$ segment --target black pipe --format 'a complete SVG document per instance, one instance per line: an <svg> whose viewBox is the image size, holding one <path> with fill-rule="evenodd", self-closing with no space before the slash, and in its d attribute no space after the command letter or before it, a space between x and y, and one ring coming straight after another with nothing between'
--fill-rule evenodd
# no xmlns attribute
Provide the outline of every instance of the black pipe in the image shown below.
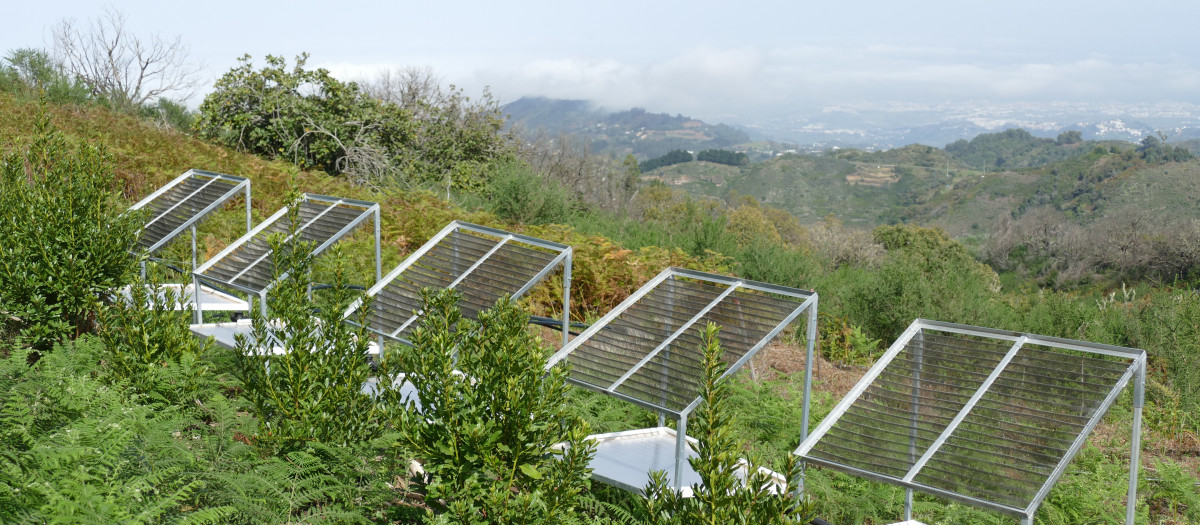
<svg viewBox="0 0 1200 525"><path fill-rule="evenodd" d="M562 329L562 323L561 319L555 319L546 317L534 316L530 316L529 323L561 331ZM569 326L572 328L579 328L586 329L589 325L577 322L571 322ZM570 335L579 335L581 332L567 330Z"/></svg>

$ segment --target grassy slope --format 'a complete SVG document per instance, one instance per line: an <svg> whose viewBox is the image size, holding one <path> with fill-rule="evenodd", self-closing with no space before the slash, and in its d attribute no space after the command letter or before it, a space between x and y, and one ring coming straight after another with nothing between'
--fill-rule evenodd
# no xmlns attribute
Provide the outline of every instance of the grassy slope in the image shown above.
<svg viewBox="0 0 1200 525"><path fill-rule="evenodd" d="M462 219L505 227L487 214L465 212L429 195L401 193L378 195L320 173L292 173L287 165L241 154L96 108L54 107L48 109L56 126L74 138L102 143L109 148L126 198L136 200L190 167L248 176L253 180L256 222L279 208L290 185L311 192L375 200L382 203L385 271L451 219ZM628 288L636 287L667 264L694 266L699 262L661 251L631 252L600 238L582 238L560 227L528 229L533 233L546 238L563 241L576 247L574 300L592 315L606 310L625 296L622 290L586 288L600 282L620 282ZM794 376L781 383L750 384L738 399L757 410L739 410L751 420L750 429L769 429L755 440L766 446L770 435L782 431L780 421L795 420L798 403L778 397L778 388L794 393ZM9 150L32 128L38 105L0 93L0 149ZM788 156L769 168L755 173L779 177L793 175L793 185L814 192L822 183L821 177L794 176L814 167L813 157ZM206 224L203 236L209 254L233 240L242 228L236 209ZM817 402L816 413L825 413L832 405L833 397L825 395ZM769 360L782 350L794 362L798 348L791 347L763 356ZM789 439L775 448L787 451L796 444ZM853 162L837 161L830 165L853 169ZM360 236L361 249L370 248ZM833 199L827 206L839 206ZM357 257L364 267L370 264Z"/></svg>
<svg viewBox="0 0 1200 525"><path fill-rule="evenodd" d="M298 172L284 162L273 162L210 144L169 129L163 129L132 117L113 113L98 107L50 106L48 110L52 123L71 139L102 144L110 152L122 195L131 202L135 202L188 169L194 168L243 176L251 179L253 216L255 224L276 211L284 204L290 187L306 192L381 202L384 269L395 266L409 250L417 246L452 219L489 223L495 221L490 216L465 212L425 194L378 194L318 172ZM38 103L0 93L0 142L6 152L16 146L33 126L38 110ZM234 204L200 226L201 261L213 255L246 231L241 204ZM346 247L359 275L370 276L373 272L372 242L369 227L358 230ZM168 252L179 256L185 251L177 246Z"/></svg>
<svg viewBox="0 0 1200 525"><path fill-rule="evenodd" d="M47 110L54 125L70 138L102 144L110 151L123 196L133 203L190 168L209 170L251 178L254 224L280 209L290 188L307 192L379 202L381 206L383 271L387 271L454 219L526 233L575 247L572 295L573 316L584 320L610 308L667 265L706 270L720 270L720 258L698 259L676 251L648 248L632 252L601 237L585 236L565 227L531 227L503 223L490 213L464 210L428 193L395 191L379 193L319 172L298 172L287 163L269 161L198 140L190 136L96 107L50 106ZM33 127L39 107L37 103L0 92L0 152L15 148ZM217 253L245 231L242 205L235 203L202 224L199 230L201 261ZM349 242L339 243L348 253L354 273L368 286L373 279L373 251L369 225L357 231ZM539 306L534 313L546 314L560 299L554 289L560 282L556 276L530 294ZM186 237L166 250L178 260L184 259Z"/></svg>

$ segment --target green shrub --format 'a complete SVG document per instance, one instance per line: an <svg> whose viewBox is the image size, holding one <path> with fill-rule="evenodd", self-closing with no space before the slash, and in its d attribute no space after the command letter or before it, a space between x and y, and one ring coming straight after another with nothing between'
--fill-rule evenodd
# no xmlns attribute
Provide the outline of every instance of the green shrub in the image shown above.
<svg viewBox="0 0 1200 525"><path fill-rule="evenodd" d="M779 494L772 493L771 478L758 470L758 462L751 460L746 465L748 473L744 481L738 477L739 457L745 448L735 437L733 420L729 405L729 382L720 380L725 370L715 324L709 323L703 333L705 379L702 405L694 412L692 433L699 443L692 446L697 455L688 460L703 482L692 486L693 498L683 498L669 485L665 472L654 472L645 490L643 516L649 524L670 524L693 525L718 523L791 524L807 523L813 517L811 506L795 500L790 481L798 478L800 471L798 458L789 455L784 470L787 482L777 488Z"/></svg>
<svg viewBox="0 0 1200 525"><path fill-rule="evenodd" d="M415 399L401 399L399 389L386 389L382 396L403 439L402 444L423 460L429 482L423 486L430 512L428 523L569 523L577 520L579 496L587 489L587 472L595 446L584 440L588 429L566 404L566 371L560 366L546 373L542 370L550 351L527 329L528 317L516 304L505 299L480 314L478 322L464 319L457 306L458 293L450 289L425 294L421 325L412 335L413 347L391 348L380 366L390 385L403 374L416 388ZM566 442L565 451L556 449L555 444Z"/></svg>
<svg viewBox="0 0 1200 525"><path fill-rule="evenodd" d="M115 179L109 156L102 147L91 144L70 145L51 124L44 107L29 142L5 156L0 168L0 314L10 327L23 332L34 347L45 350L63 337L76 337L90 329L102 298L133 275L136 260L129 253L140 227L140 216L122 213L122 207L111 188Z"/></svg>
<svg viewBox="0 0 1200 525"><path fill-rule="evenodd" d="M118 296L111 305L100 309L98 335L104 343L107 365L114 379L129 384L139 393L150 396L154 401L185 405L198 398L208 388L213 372L205 354L211 347L210 343L197 339L190 331L188 324L190 313L183 307L181 295L171 287L152 294L152 287L157 287L158 283L134 278L128 297Z"/></svg>
<svg viewBox="0 0 1200 525"><path fill-rule="evenodd" d="M882 354L882 340L869 338L859 326L854 326L845 318L822 312L819 345L820 351L826 359L838 363L867 366L874 362L877 357Z"/></svg>
<svg viewBox="0 0 1200 525"><path fill-rule="evenodd" d="M312 278L312 244L295 236L299 223L298 206L290 206L292 232L285 236L276 233L270 240L276 278L289 275L274 286L268 299L269 313L265 316L257 306L251 307L252 331L249 337L239 336L234 356L236 363L235 373L260 422L259 440L265 444L291 450L310 441L341 445L364 441L379 432L377 406L370 396L362 392L362 386L371 376L368 350L370 339L362 321L356 328L342 321L342 313L355 298L356 292L349 288L346 262L336 246L329 251L331 287L324 295L328 298L318 310L307 294ZM361 308L363 315L370 308Z"/></svg>
<svg viewBox="0 0 1200 525"><path fill-rule="evenodd" d="M490 179L490 194L489 211L510 222L529 224L563 223L572 212L573 205L571 196L558 182L541 178L521 161L511 160L499 165Z"/></svg>
<svg viewBox="0 0 1200 525"><path fill-rule="evenodd" d="M158 124L163 127L167 127L182 132L191 132L194 128L197 115L194 111L189 110L185 104L165 98L158 98L154 103L145 105L140 108L141 116Z"/></svg>
<svg viewBox="0 0 1200 525"><path fill-rule="evenodd" d="M0 91L40 96L51 102L81 104L91 100L90 91L86 84L77 78L65 73L61 65L57 62L44 50L32 48L22 48L11 51L4 59L8 66L0 65Z"/></svg>

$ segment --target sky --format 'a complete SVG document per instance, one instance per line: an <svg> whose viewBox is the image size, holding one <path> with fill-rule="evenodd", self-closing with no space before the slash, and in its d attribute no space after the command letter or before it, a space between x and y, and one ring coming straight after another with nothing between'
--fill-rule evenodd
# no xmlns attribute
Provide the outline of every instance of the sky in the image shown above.
<svg viewBox="0 0 1200 525"><path fill-rule="evenodd" d="M344 80L369 78L388 68L423 67L475 97L486 88L503 103L527 96L591 100L612 111L640 107L648 110L735 123L782 113L861 103L935 104L965 102L1051 102L1149 104L1169 102L1200 103L1200 41L1194 28L1200 18L1200 2L1172 0L1143 4L1129 2L1057 0L991 2L937 1L742 2L615 0L585 3L532 0L438 2L434 1L238 2L219 0L198 3L120 0L108 4L127 15L127 29L140 36L180 37L203 67L200 92L189 102L194 107L217 78L246 53L260 61L267 54L289 57L308 51L309 66L326 68ZM83 1L11 2L3 8L10 19L23 20L0 33L0 53L23 47L51 47L50 28L65 17L84 23L101 15L102 4Z"/></svg>

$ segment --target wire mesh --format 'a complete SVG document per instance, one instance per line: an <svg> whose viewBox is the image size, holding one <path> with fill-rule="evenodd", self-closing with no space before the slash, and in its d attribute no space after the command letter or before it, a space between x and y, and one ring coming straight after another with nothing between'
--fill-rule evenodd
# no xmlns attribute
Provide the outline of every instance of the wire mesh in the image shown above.
<svg viewBox="0 0 1200 525"><path fill-rule="evenodd" d="M228 199L237 193L238 187L245 179L226 175L192 171L189 176L178 179L153 198L139 203L133 209L146 210L146 220L137 240L137 245L146 250L159 246L181 227L202 219L216 208L208 209L214 204Z"/></svg>
<svg viewBox="0 0 1200 525"><path fill-rule="evenodd" d="M199 275L249 291L258 292L264 290L273 282L276 276L270 241L271 235L289 235L293 228L287 214L281 214L274 220L262 225L220 258L211 262ZM301 240L313 243L314 248L336 237L339 232L371 212L369 207L358 201L350 202L310 198L307 194L298 204L297 235Z"/></svg>
<svg viewBox="0 0 1200 525"><path fill-rule="evenodd" d="M539 241L531 238L522 240L498 231L486 233L469 229L473 226L462 224L441 238L432 239L415 260L372 290L373 303L368 318L368 328L377 333L405 340L418 325L422 289L442 289L452 287L461 293L459 307L465 317L476 318L479 312L491 307L504 295L514 295L554 264L562 250L543 240L540 247L529 243Z"/></svg>
<svg viewBox="0 0 1200 525"><path fill-rule="evenodd" d="M1022 348L960 425L914 479L918 483L1015 507L1027 506L1119 379L1125 374L1129 366L1099 358L1057 352L1050 348L1026 346Z"/></svg>
<svg viewBox="0 0 1200 525"><path fill-rule="evenodd" d="M819 431L801 445L802 456L817 463L875 477L898 484L990 504L991 508L1017 514L1037 505L1039 494L1097 419L1118 390L1131 376L1137 357L1132 348L1128 357L1090 353L1072 348L1026 342L1028 337L987 337L976 334L945 332L924 328L917 331L889 361L882 359L866 377L870 382L843 412L835 411Z"/></svg>
<svg viewBox="0 0 1200 525"><path fill-rule="evenodd" d="M613 392L678 415L699 398L704 379L702 330L710 321L719 325L723 360L732 365L763 345L772 333L804 304L803 292L795 290L797 296L785 296L746 289L736 280L718 276L711 280L703 280L677 275L672 275L654 286L608 321L603 327L579 341L565 358L571 365L571 380L594 389Z"/></svg>

